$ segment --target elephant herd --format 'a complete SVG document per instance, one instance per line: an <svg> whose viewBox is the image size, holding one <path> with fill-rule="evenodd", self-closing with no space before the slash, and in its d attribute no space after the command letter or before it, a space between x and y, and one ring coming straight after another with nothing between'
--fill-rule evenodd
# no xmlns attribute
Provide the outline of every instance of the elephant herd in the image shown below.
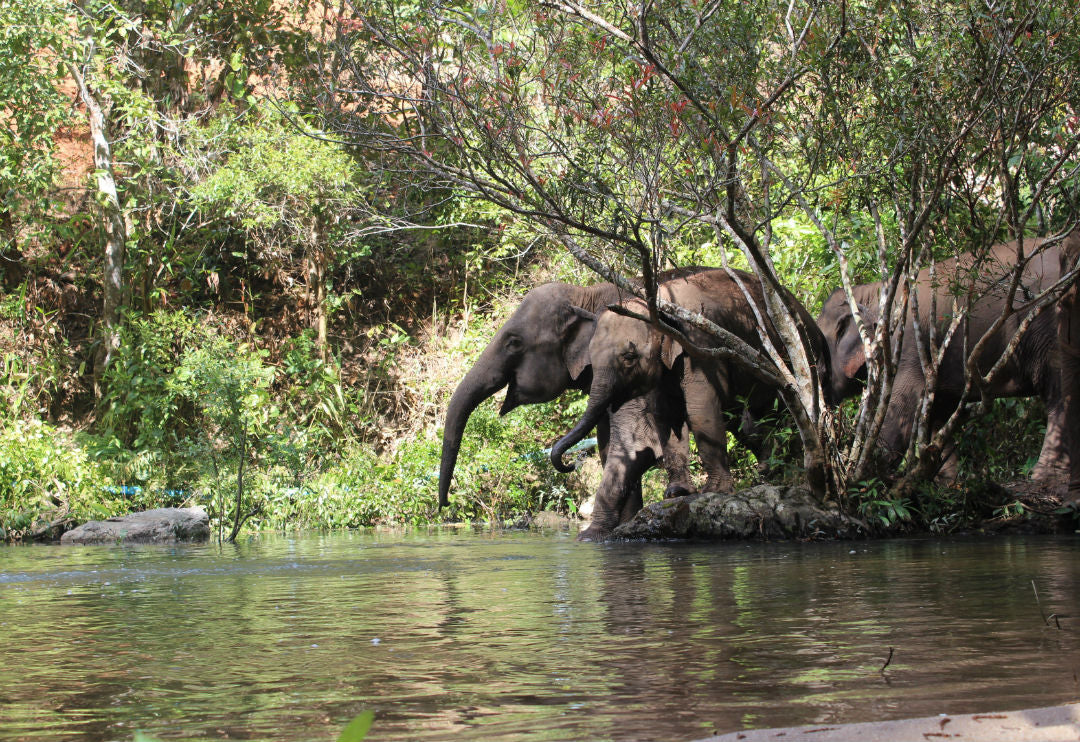
<svg viewBox="0 0 1080 742"><path fill-rule="evenodd" d="M506 387L502 415L521 405L551 401L571 387L589 393L587 408L577 425L551 449L551 459L558 471L572 470L562 461L568 449L596 428L603 469L590 526L578 536L583 540L602 540L642 507L641 478L650 467L661 463L669 477L665 498L691 493L688 433L693 433L706 479L703 491L730 492L734 484L727 463L726 436L729 426L736 438L763 459L761 420L775 407L778 391L728 361L687 354L677 341L630 314L648 315L644 303L607 282L585 287L553 282L531 290L494 337L452 395L445 422L439 484L439 506L447 504L450 485L467 419L480 403ZM910 311L904 337L918 336L924 352L931 326L943 331L957 285L979 297L947 347L936 382L930 422L942 423L958 405L964 384L964 365L972 346L1002 313L1016 244L998 245L975 267L968 256L936 265L936 278L925 270L915 280L918 312ZM1080 385L1073 351L1069 329L1056 319L1062 312L1044 311L1029 318L1012 355L984 396L1039 396L1047 406L1047 429L1033 479L1056 483L1070 478L1069 440L1079 439L1080 413L1068 415L1072 396L1061 392ZM658 296L702 315L760 351L759 318L768 325L767 314L755 312L747 297L763 307L761 284L753 274L723 269L687 268L661 275ZM838 288L825 302L817 321L789 295L810 335L808 345L829 405L859 393L866 378L864 347L844 291ZM1080 250L1080 232L1073 232L1063 244L1053 243L1037 253L1024 270L1008 320L982 344L976 366L984 373L997 362L1031 310L1031 299L1060 279L1063 262ZM918 343L905 342L901 347L891 396L878 442L888 460L898 463L905 453L925 385ZM881 284L856 285L853 294L865 323L875 324ZM702 347L712 345L703 331L669 320L690 342ZM768 326L764 335L781 348L775 328ZM1069 493L1080 491L1080 476L1071 475ZM621 312L607 310L619 303Z"/></svg>

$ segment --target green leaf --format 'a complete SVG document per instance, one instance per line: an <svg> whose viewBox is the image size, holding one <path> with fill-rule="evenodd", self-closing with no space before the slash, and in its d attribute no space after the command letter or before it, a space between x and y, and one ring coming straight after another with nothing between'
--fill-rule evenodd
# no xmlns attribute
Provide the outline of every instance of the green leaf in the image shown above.
<svg viewBox="0 0 1080 742"><path fill-rule="evenodd" d="M372 725L374 718L374 710L365 710L352 719L342 732L338 739L338 742L362 742L366 737Z"/></svg>

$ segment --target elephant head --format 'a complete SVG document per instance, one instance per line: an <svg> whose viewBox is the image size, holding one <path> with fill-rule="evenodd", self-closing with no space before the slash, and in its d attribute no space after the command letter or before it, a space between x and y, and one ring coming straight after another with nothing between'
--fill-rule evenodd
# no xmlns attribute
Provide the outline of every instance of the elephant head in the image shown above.
<svg viewBox="0 0 1080 742"><path fill-rule="evenodd" d="M595 321L594 309L616 299L618 291L609 283L585 288L559 283L551 283L537 287L528 293L513 314L499 330L456 389L450 401L444 428L439 487L439 506L448 505L448 492L466 423L477 406L503 388L508 388L500 413L504 415L520 405L546 402L556 398L568 388L587 388L590 379L588 349Z"/></svg>
<svg viewBox="0 0 1080 742"><path fill-rule="evenodd" d="M683 350L678 343L654 329L643 321L608 311L598 317L589 350L592 369L592 380L587 408L577 425L552 448L551 457L554 467L562 473L573 471L574 467L564 463L562 459L567 450L585 437L609 409L614 412L625 402L658 387L665 373L673 368ZM630 300L622 305L639 314L647 313L646 305L639 300Z"/></svg>
<svg viewBox="0 0 1080 742"><path fill-rule="evenodd" d="M862 339L845 293L842 288L833 292L825 302L816 323L824 336L829 358L829 383L834 401L838 402L859 393L866 380L866 357ZM855 296L860 313L872 333L876 321L876 310L874 302L880 290L880 283L855 286Z"/></svg>

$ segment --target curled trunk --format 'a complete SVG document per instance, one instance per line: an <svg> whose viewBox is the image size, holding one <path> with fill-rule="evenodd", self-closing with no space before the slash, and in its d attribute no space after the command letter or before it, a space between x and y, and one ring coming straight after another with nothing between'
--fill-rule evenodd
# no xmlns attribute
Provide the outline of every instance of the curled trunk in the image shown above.
<svg viewBox="0 0 1080 742"><path fill-rule="evenodd" d="M592 429L596 426L606 412L611 402L610 385L605 383L601 377L595 377L587 408L581 419L573 429L553 446L550 456L552 464L557 471L567 473L574 471L575 466L563 463L563 457L570 448L585 438Z"/></svg>

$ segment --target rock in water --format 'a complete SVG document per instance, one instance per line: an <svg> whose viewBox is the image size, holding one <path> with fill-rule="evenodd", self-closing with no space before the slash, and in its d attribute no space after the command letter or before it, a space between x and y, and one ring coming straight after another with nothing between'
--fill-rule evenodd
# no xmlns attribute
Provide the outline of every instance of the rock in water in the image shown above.
<svg viewBox="0 0 1080 742"><path fill-rule="evenodd" d="M208 515L202 507L184 508L163 508L134 513L101 521L91 521L61 535L61 544L104 544L111 543L134 544L159 544L208 541L210 534Z"/></svg>
<svg viewBox="0 0 1080 742"><path fill-rule="evenodd" d="M707 540L756 540L857 538L869 535L869 528L858 520L842 513L834 506L823 506L814 499L805 487L776 487L765 483L734 494L708 493L665 500L645 507L631 520L618 526L613 533L614 539L650 539L693 538Z"/></svg>

